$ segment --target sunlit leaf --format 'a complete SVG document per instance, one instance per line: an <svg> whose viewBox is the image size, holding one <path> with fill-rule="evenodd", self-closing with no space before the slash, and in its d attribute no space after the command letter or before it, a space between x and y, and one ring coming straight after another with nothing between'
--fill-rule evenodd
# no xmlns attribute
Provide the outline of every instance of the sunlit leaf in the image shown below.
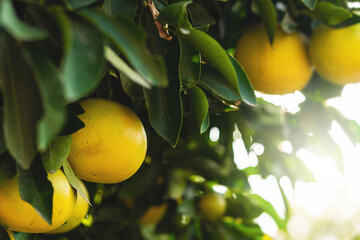
<svg viewBox="0 0 360 240"><path fill-rule="evenodd" d="M91 205L90 201L80 183L81 180L77 178L77 177L73 171L71 166L67 159L65 159L65 161L63 163L63 167L65 175L72 187L74 187L87 202Z"/></svg>
<svg viewBox="0 0 360 240"><path fill-rule="evenodd" d="M140 75L128 66L125 61L122 60L111 48L107 47L105 47L104 51L105 57L114 67L125 75L134 82L146 88L150 89L151 85Z"/></svg>
<svg viewBox="0 0 360 240"><path fill-rule="evenodd" d="M337 6L327 1L322 1L317 3L315 9L313 10L306 9L301 11L301 13L302 13L318 20L328 25L336 25L341 23L349 19L353 16L351 12L342 7Z"/></svg>
<svg viewBox="0 0 360 240"><path fill-rule="evenodd" d="M226 52L217 41L202 31L190 28L180 28L177 32L180 38L186 42L195 49L200 52L206 62L207 62L218 70L225 78L233 88L237 92L239 92L239 88L237 76L236 72Z"/></svg>

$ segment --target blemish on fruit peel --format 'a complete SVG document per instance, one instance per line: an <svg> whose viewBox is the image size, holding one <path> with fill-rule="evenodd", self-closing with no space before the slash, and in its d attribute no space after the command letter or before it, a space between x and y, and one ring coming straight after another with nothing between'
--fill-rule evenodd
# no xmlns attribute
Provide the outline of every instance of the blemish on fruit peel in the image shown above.
<svg viewBox="0 0 360 240"><path fill-rule="evenodd" d="M190 33L190 31L189 30L184 28L180 28L180 32L185 35L189 35Z"/></svg>

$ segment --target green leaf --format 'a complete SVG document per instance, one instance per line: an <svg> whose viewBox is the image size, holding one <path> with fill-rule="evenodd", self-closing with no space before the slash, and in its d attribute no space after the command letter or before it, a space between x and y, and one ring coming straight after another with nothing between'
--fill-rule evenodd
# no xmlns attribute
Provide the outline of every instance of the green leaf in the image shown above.
<svg viewBox="0 0 360 240"><path fill-rule="evenodd" d="M190 89L188 93L191 106L191 114L193 119L192 124L194 124L195 128L198 132L202 133L207 130L208 124L208 114L209 104L206 97L205 93L198 87L196 86L191 89Z"/></svg>
<svg viewBox="0 0 360 240"><path fill-rule="evenodd" d="M65 41L65 54L63 68L63 77L64 93L67 100L72 101L79 99L94 89L104 75L106 63L103 51L103 38L99 32L90 25L81 20L74 18L70 20L64 13L57 11L56 14L58 21L62 26L63 34Z"/></svg>
<svg viewBox="0 0 360 240"><path fill-rule="evenodd" d="M72 10L76 10L82 8L83 8L92 4L98 2L98 0L64 0L65 5L70 9Z"/></svg>
<svg viewBox="0 0 360 240"><path fill-rule="evenodd" d="M20 166L17 168L19 184L19 191L21 199L31 204L35 208L38 213L47 223L51 225L52 221L52 214L53 192L53 188L51 182L47 178L47 174L45 170L42 165L41 161L38 159L36 159L40 161L35 161L30 170L23 170Z"/></svg>
<svg viewBox="0 0 360 240"><path fill-rule="evenodd" d="M0 239L3 240L11 240L7 232L4 228L0 226Z"/></svg>
<svg viewBox="0 0 360 240"><path fill-rule="evenodd" d="M153 53L165 53L164 58L167 66L169 83L168 87L164 88L156 88L154 87L150 90L144 89L145 98L148 105L148 111L150 123L157 133L166 140L174 147L176 146L182 125L183 115L180 93L179 63L180 53L178 41L167 41L160 38L157 30L149 12L145 11L140 20L141 23L150 36L148 44Z"/></svg>
<svg viewBox="0 0 360 240"><path fill-rule="evenodd" d="M315 7L317 3L317 0L302 0L302 1L309 9L313 10Z"/></svg>
<svg viewBox="0 0 360 240"><path fill-rule="evenodd" d="M150 90L143 89L148 106L149 119L151 124L158 134L168 141L174 148L177 144L182 124L182 109L180 95L180 85L179 78L177 74L177 67L177 63L172 63L173 59L169 58L167 62L168 64L172 64L173 66L168 67L169 72L171 75L169 76L170 82L169 86L166 88L156 88L154 87Z"/></svg>
<svg viewBox="0 0 360 240"><path fill-rule="evenodd" d="M274 40L276 29L277 24L277 20L276 11L272 1L270 0L254 0L259 11L263 19L270 43L272 44Z"/></svg>
<svg viewBox="0 0 360 240"><path fill-rule="evenodd" d="M65 161L63 163L63 167L65 175L67 178L72 187L74 187L87 202L91 205L90 201L80 183L81 179L77 178L70 164L66 158Z"/></svg>
<svg viewBox="0 0 360 240"><path fill-rule="evenodd" d="M216 69L206 64L203 64L202 66L200 79L199 84L210 92L217 97L223 99L227 101L237 101L241 99L240 96L226 80Z"/></svg>
<svg viewBox="0 0 360 240"><path fill-rule="evenodd" d="M255 204L255 205L261 208L268 214L272 217L280 229L286 231L286 223L284 219L280 218L276 211L271 203L267 201L258 195L254 194L252 194L247 197Z"/></svg>
<svg viewBox="0 0 360 240"><path fill-rule="evenodd" d="M16 166L15 162L11 157L9 154L5 154L1 156L0 161L0 185L4 184L7 180L12 178L16 173Z"/></svg>
<svg viewBox="0 0 360 240"><path fill-rule="evenodd" d="M71 136L62 136L58 137L55 137L51 143L49 144L48 149L45 153L41 154L41 157L45 168L48 172L53 173L54 173L62 166L64 162L67 158L70 152L71 146Z"/></svg>
<svg viewBox="0 0 360 240"><path fill-rule="evenodd" d="M4 103L4 137L6 142L6 146L10 153L14 158L24 169L28 169L37 152L36 139L37 123L41 114L41 101L32 70L24 58L19 45L15 44L15 40L7 36L4 32L0 32L0 80Z"/></svg>
<svg viewBox="0 0 360 240"><path fill-rule="evenodd" d="M36 240L36 238L37 234L31 233L15 232L13 232L13 233L15 240Z"/></svg>
<svg viewBox="0 0 360 240"><path fill-rule="evenodd" d="M218 70L225 78L230 84L236 92L239 92L239 88L238 83L237 74L226 52L217 41L202 31L190 28L180 28L177 32L178 36L183 40L195 49L201 53L205 60L207 62Z"/></svg>
<svg viewBox="0 0 360 240"><path fill-rule="evenodd" d="M133 19L136 13L136 11L138 7L138 1L136 0L105 0L102 6L102 8L108 15L112 16L121 15L119 14L124 15L131 19Z"/></svg>
<svg viewBox="0 0 360 240"><path fill-rule="evenodd" d="M193 86L198 82L201 74L201 55L194 49L185 42L180 39L177 40L179 40L180 48L180 53L179 72L180 78L185 87L191 88Z"/></svg>
<svg viewBox="0 0 360 240"><path fill-rule="evenodd" d="M132 22L128 19L120 15L115 18L108 17L101 12L96 10L84 10L80 12L82 16L90 21L106 36L110 39L135 69L150 83L155 86L167 86L168 82L165 65L161 56L157 56L149 55L144 45L145 34L140 27Z"/></svg>
<svg viewBox="0 0 360 240"><path fill-rule="evenodd" d="M183 2L175 3L168 6L163 9L160 13L158 18L161 22L170 24L171 25L178 28L190 28L191 26L190 22L188 21L187 14L187 6L193 2L191 1L185 1Z"/></svg>
<svg viewBox="0 0 360 240"><path fill-rule="evenodd" d="M344 8L335 5L330 2L324 1L322 1L317 3L315 9L311 11L312 10L306 9L300 12L313 18L317 19L325 24L330 25L330 26L339 24L345 21L350 19L354 15L350 12Z"/></svg>
<svg viewBox="0 0 360 240"><path fill-rule="evenodd" d="M194 26L207 26L215 24L216 22L212 16L206 11L202 5L196 2L194 2L188 6L188 10L189 12Z"/></svg>
<svg viewBox="0 0 360 240"><path fill-rule="evenodd" d="M232 56L228 55L231 62L232 63L237 75L239 90L241 98L243 101L250 105L255 105L258 103L257 102L254 90L245 72L240 65L238 61L234 58Z"/></svg>
<svg viewBox="0 0 360 240"><path fill-rule="evenodd" d="M42 99L42 103L44 111L42 116L37 125L37 143L38 149L42 151L45 150L48 144L53 138L56 135L61 131L66 121L65 99L63 93L60 76L59 75L55 65L50 60L33 50L28 49L29 64L32 66L40 93Z"/></svg>
<svg viewBox="0 0 360 240"><path fill-rule="evenodd" d="M67 112L67 122L64 128L60 134L62 136L66 135L70 135L70 134L74 133L85 126L84 122L81 121L74 112L68 111Z"/></svg>
<svg viewBox="0 0 360 240"><path fill-rule="evenodd" d="M30 25L20 20L16 14L16 12L12 4L12 1L8 0L3 0L0 4L0 26L7 30L14 38L25 41L34 41L43 39L47 37L47 32L44 30Z"/></svg>
<svg viewBox="0 0 360 240"><path fill-rule="evenodd" d="M141 75L140 75L127 65L125 61L124 61L109 47L105 47L104 52L106 60L110 62L116 69L122 73L128 78L132 80L134 82L150 90L151 86Z"/></svg>
<svg viewBox="0 0 360 240"><path fill-rule="evenodd" d="M237 198L235 199L227 199L227 204L226 215L236 217L234 218L253 219L259 216L260 214L264 212L264 210L260 208L260 207L256 205L246 196L242 194L236 194Z"/></svg>

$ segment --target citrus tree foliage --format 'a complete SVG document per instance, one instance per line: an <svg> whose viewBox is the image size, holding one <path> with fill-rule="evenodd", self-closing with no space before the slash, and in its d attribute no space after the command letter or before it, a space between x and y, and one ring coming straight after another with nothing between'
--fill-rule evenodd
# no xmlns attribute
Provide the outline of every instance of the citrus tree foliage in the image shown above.
<svg viewBox="0 0 360 240"><path fill-rule="evenodd" d="M0 5L0 79L1 86L0 185L18 173L21 197L33 206L46 221L51 222L52 189L45 177L45 171L52 173L62 167L71 184L81 192L78 181L66 159L70 151L71 140L70 135L85 126L76 115L84 113L78 101L88 97L108 98L126 105L136 112L144 124L148 139L148 150L146 159L139 171L131 178L119 184L102 184L86 183L89 190L91 207L85 224L61 236L14 233L16 239L152 239L262 239L262 230L253 220L264 212L271 216L281 230L285 231L290 212L287 207L285 219L280 218L270 203L252 193L247 178L254 173L265 177L272 174L278 179L287 175L293 183L297 180L310 181L314 178L295 154L297 149L305 147L320 155L330 154L336 158L340 170L342 166L340 150L328 133L332 120L337 120L355 143L359 140L360 130L357 124L346 119L334 109L325 106L325 101L340 94L342 87L327 83L315 73L310 83L303 91L306 101L300 105L302 111L292 114L261 99L257 98L245 72L233 56L235 44L245 29L259 22L264 22L269 42L274 42L276 25L280 24L285 31L290 32L297 29L309 37L315 26L320 23L333 27L341 27L357 23L360 18L348 8L347 1L292 0L288 1L254 0L230 0L226 1L208 0L181 1L169 0L53 0L41 1L19 0L1 0ZM220 221L206 221L198 212L197 204L202 195L218 184L226 186L227 211ZM233 160L234 131L242 138L249 153L256 142L265 146L264 153L259 156L259 166L239 170ZM168 206L165 215L159 223L151 227L137 224L148 207L164 203ZM279 143L288 139L293 145L293 153L284 153L278 149ZM209 138L209 130L216 126L220 131L220 138L213 143ZM0 228L0 239L8 239L4 229Z"/></svg>

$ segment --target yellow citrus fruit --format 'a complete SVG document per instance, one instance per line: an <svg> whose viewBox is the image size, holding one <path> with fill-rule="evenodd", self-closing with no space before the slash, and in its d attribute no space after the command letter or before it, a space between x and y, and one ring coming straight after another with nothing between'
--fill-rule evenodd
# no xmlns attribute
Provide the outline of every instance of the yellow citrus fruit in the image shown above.
<svg viewBox="0 0 360 240"><path fill-rule="evenodd" d="M321 25L315 29L310 39L309 48L310 57L313 65L320 76L329 81L336 84L343 85L349 83L360 82L360 56L358 53L360 50L360 24L356 24L351 26L342 28L332 28Z"/></svg>
<svg viewBox="0 0 360 240"><path fill-rule="evenodd" d="M211 193L207 193L199 200L198 207L199 211L203 218L209 220L214 221L219 219L225 213L227 204L225 199L222 195L212 192Z"/></svg>
<svg viewBox="0 0 360 240"><path fill-rule="evenodd" d="M285 94L294 92L294 91L303 89L309 81L312 75L312 69L307 52L307 47L304 38L300 33L296 31L291 34L285 33L278 25L276 30L273 45L269 42L264 25L257 25L244 33L237 43L235 57L244 69L248 76L255 90L269 94Z"/></svg>
<svg viewBox="0 0 360 240"><path fill-rule="evenodd" d="M140 225L146 225L157 224L164 216L166 212L167 208L167 204L165 203L157 206L153 206L149 207L139 220L140 221L138 221Z"/></svg>
<svg viewBox="0 0 360 240"><path fill-rule="evenodd" d="M75 207L73 212L69 219L63 225L56 229L47 233L52 234L64 233L70 231L80 225L81 222L83 218L85 218L86 214L87 214L89 209L89 205L87 201L83 198L79 192L77 192L77 198ZM83 191L87 197L89 199L89 195L86 186L82 183L84 182L80 181L80 186Z"/></svg>
<svg viewBox="0 0 360 240"><path fill-rule="evenodd" d="M146 154L147 146L147 140L145 131L142 123L135 113L127 107L119 103L104 99L96 98L92 98L79 102L86 112L78 116L85 123L85 127L81 129L72 135L71 151L68 158L75 173L79 178L87 181L101 183L116 183L127 179L137 171L143 162Z"/></svg>
<svg viewBox="0 0 360 240"><path fill-rule="evenodd" d="M15 239L12 232L8 230L7 231L7 232L11 240L15 240Z"/></svg>
<svg viewBox="0 0 360 240"><path fill-rule="evenodd" d="M59 227L67 221L71 215L74 209L76 201L75 191L71 186L62 171L58 170L53 174L48 173L47 177L54 189L53 200L52 225L49 225L30 204L22 200L19 193L19 184L17 174L15 176L4 184L0 186L0 224L7 226L11 231L15 231L33 233L41 233L50 231Z"/></svg>

